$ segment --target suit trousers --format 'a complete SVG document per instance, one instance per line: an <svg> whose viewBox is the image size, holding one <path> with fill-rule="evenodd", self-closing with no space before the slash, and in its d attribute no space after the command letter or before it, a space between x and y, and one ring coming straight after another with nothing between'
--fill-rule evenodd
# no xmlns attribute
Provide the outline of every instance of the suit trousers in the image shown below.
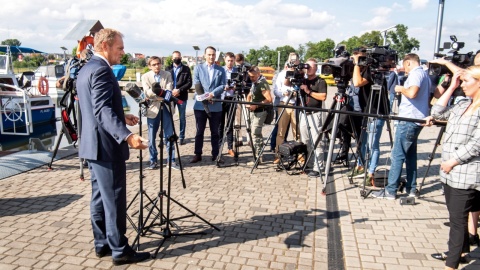
<svg viewBox="0 0 480 270"><path fill-rule="evenodd" d="M204 110L194 110L194 113L196 121L195 149L194 152L196 156L201 156L203 152L204 135L206 124L208 119L211 135L211 142L212 152L211 150L212 157L216 158L219 153L219 128L222 115L222 111L216 112L211 112L211 117L209 118L207 114Z"/></svg>
<svg viewBox="0 0 480 270"><path fill-rule="evenodd" d="M295 109L291 108L285 108L284 112L283 113L280 117L280 119L278 123L278 127L276 141L276 152L278 152L279 146L286 140L286 136L288 128L290 123L291 125L293 136L293 140L295 141L299 141L300 137L297 131L297 126L296 113ZM278 115L282 112L283 108L278 108ZM283 104L284 106L284 103L280 103Z"/></svg>
<svg viewBox="0 0 480 270"><path fill-rule="evenodd" d="M126 231L126 166L125 161L109 162L94 160L88 160L89 169L91 176L92 194L90 207L92 228L93 230L95 250L99 250L108 245L112 250L112 258L118 258L128 254L133 251L132 250L125 235Z"/></svg>

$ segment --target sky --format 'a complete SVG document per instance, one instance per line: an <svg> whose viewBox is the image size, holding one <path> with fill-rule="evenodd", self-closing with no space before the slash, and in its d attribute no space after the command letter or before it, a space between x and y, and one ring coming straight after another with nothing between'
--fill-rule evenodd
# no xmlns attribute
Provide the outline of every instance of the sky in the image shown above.
<svg viewBox="0 0 480 270"><path fill-rule="evenodd" d="M68 48L68 53L77 44L75 40L64 40L65 36L81 20L99 20L104 27L115 28L124 34L125 52L130 53L142 53L148 56L168 56L175 50L179 50L184 55L195 56L193 45L200 46L199 55L203 55L204 47L211 45L224 52L230 51L236 53L241 52L248 53L249 49L258 49L266 45L271 49L288 44L297 50L299 44L322 41L329 38L338 43L353 36L358 36L373 30L381 31L397 24L405 24L408 28L408 35L420 41L420 50L416 52L423 59L433 59L439 4L438 0L399 0L395 1L381 0L329 0L190 0L107 0L85 0L81 1L59 0L18 0L14 1L3 1L0 11L0 41L16 38L22 42L22 46L29 47L49 53L63 53L61 46ZM459 52L477 51L480 47L480 0L445 0L442 31L440 43L450 41L449 36L456 35L458 41L465 42L465 48Z"/></svg>

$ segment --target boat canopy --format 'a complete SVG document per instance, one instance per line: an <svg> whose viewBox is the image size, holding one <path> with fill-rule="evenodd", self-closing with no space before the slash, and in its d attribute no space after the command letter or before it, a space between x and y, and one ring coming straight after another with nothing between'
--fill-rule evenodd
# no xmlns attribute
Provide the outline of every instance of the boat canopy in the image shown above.
<svg viewBox="0 0 480 270"><path fill-rule="evenodd" d="M44 52L30 48L17 46L0 46L0 52L7 53L9 49L10 51L8 52L13 53L44 53Z"/></svg>

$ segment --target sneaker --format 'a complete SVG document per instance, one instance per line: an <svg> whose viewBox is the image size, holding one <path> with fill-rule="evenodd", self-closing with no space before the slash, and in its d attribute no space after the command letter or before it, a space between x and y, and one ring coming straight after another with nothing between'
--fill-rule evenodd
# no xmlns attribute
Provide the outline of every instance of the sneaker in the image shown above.
<svg viewBox="0 0 480 270"><path fill-rule="evenodd" d="M408 197L417 197L416 191L418 191L416 189L408 192L407 191Z"/></svg>
<svg viewBox="0 0 480 270"><path fill-rule="evenodd" d="M153 170L158 169L158 166L157 162L151 162L148 168L146 169Z"/></svg>
<svg viewBox="0 0 480 270"><path fill-rule="evenodd" d="M176 162L172 162L170 167L171 167L172 170L180 170L180 168L178 164Z"/></svg>
<svg viewBox="0 0 480 270"><path fill-rule="evenodd" d="M382 190L374 192L371 193L372 197L382 199L395 200L396 198L396 196L392 194L390 194L384 189L382 189Z"/></svg>
<svg viewBox="0 0 480 270"><path fill-rule="evenodd" d="M316 171L312 171L314 170L310 171L308 174L308 177L313 177L311 178L319 177L320 175L320 173Z"/></svg>
<svg viewBox="0 0 480 270"><path fill-rule="evenodd" d="M359 168L356 167L351 170L353 171L351 171L346 175L349 177L355 178L356 177L364 174L364 168L357 169Z"/></svg>

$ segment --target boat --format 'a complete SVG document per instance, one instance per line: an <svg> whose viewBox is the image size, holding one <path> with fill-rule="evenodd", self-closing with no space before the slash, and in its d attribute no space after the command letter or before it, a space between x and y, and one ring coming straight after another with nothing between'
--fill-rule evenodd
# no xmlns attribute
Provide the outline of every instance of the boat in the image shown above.
<svg viewBox="0 0 480 270"><path fill-rule="evenodd" d="M52 99L48 94L48 82L45 77L35 78L34 72L24 72L17 77L13 72L12 53L41 53L40 51L24 47L4 45L0 45L0 52L4 53L0 58L0 134L5 135L21 135L28 136L33 132L36 125L55 122L55 105ZM40 82L37 85L34 81Z"/></svg>

